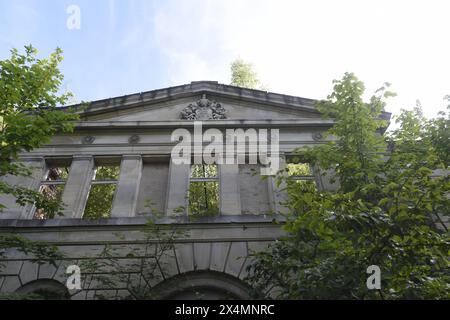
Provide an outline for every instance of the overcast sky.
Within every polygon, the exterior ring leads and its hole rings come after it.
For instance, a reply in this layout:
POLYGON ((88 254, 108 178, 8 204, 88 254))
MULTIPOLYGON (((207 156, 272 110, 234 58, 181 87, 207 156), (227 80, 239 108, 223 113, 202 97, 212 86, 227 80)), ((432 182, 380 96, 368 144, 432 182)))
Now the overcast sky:
POLYGON ((149 1, 143 0, 0 0, 0 60, 8 57, 10 48, 32 43, 44 57, 58 46, 64 50, 65 59, 61 66, 65 79, 64 86, 74 92, 78 100, 94 100, 182 84, 197 80, 215 80, 226 84, 230 82, 229 62, 238 57, 253 63, 262 81, 271 91, 316 99, 325 98, 332 90, 332 79, 341 78, 345 71, 353 72, 366 83, 368 96, 385 82, 392 82, 392 90, 398 93, 397 97, 390 100, 387 109, 396 114, 400 108, 412 108, 419 98, 428 117, 445 108, 443 97, 450 92, 450 0, 405 1, 397 0, 381 1, 336 1, 228 0, 224 1, 190 0, 149 1), (68 6, 74 4, 81 9, 81 29, 68 29, 66 23, 70 15, 66 11, 68 6))

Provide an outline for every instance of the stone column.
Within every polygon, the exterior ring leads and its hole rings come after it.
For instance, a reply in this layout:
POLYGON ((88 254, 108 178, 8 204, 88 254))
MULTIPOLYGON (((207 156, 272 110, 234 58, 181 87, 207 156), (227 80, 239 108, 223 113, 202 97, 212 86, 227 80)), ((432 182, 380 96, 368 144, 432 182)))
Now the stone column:
POLYGON ((170 163, 169 174, 169 178, 167 190, 166 205, 166 216, 173 217, 181 215, 185 215, 187 211, 187 195, 189 183, 190 173, 190 164, 174 164, 172 159, 170 163), (177 212, 183 207, 184 212, 177 212))
POLYGON ((119 180, 117 185, 111 213, 111 217, 131 217, 135 215, 137 200, 142 172, 142 157, 139 155, 123 155, 121 163, 119 180))
POLYGON ((70 169, 69 176, 66 183, 62 197, 62 201, 65 205, 64 216, 57 216, 54 218, 81 218, 83 214, 84 208, 86 203, 94 168, 94 160, 92 156, 88 155, 74 155, 70 169))
POLYGON ((339 187, 339 180, 337 176, 336 175, 334 170, 325 170, 321 169, 317 166, 314 167, 314 172, 315 178, 318 184, 319 190, 334 191, 336 191, 339 187), (336 180, 332 183, 331 181, 332 179, 336 180))
MULTIPOLYGON (((277 185, 277 176, 275 175, 273 176, 269 176, 267 180, 268 184, 269 195, 270 201, 270 206, 271 210, 275 213, 287 213, 287 208, 281 204, 287 199, 286 184, 283 180, 280 185, 277 185)), ((286 175, 285 169, 286 167, 286 160, 284 155, 282 156, 280 155, 279 163, 279 167, 280 175, 286 175)))
MULTIPOLYGON (((7 183, 11 186, 21 186, 36 191, 38 190, 41 181, 44 175, 45 167, 45 163, 44 159, 40 157, 30 158, 23 159, 20 163, 31 170, 31 176, 16 176, 8 175, 0 178, 1 180, 7 183)), ((6 207, 0 214, 0 219, 31 219, 33 214, 33 205, 20 206, 16 202, 16 198, 11 195, 0 195, 0 203, 6 207)))
POLYGON ((220 211, 222 215, 240 215, 241 213, 240 191, 239 182, 239 168, 238 164, 221 164, 219 166, 220 202, 220 211))

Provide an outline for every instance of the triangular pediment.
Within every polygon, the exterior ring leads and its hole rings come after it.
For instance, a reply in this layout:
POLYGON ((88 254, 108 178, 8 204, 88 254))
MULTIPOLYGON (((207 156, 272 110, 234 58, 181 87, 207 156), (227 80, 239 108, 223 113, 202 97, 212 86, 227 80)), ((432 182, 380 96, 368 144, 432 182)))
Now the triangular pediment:
POLYGON ((79 111, 82 121, 154 121, 207 120, 239 120, 243 119, 252 120, 305 119, 320 118, 320 113, 315 109, 313 100, 261 91, 225 85, 209 81, 201 81, 186 85, 162 89, 92 102, 87 106, 75 106, 79 111))
POLYGON ((196 102, 202 98, 194 95, 190 98, 184 98, 172 101, 153 104, 143 104, 135 107, 89 116, 85 119, 92 121, 98 120, 105 121, 160 121, 183 120, 205 120, 226 119, 233 120, 248 119, 257 120, 280 119, 303 118, 312 118, 321 117, 318 113, 273 106, 262 104, 245 102, 233 99, 219 98, 206 94, 206 98, 210 101, 215 101, 223 110, 216 119, 216 114, 210 108, 195 108, 196 102))

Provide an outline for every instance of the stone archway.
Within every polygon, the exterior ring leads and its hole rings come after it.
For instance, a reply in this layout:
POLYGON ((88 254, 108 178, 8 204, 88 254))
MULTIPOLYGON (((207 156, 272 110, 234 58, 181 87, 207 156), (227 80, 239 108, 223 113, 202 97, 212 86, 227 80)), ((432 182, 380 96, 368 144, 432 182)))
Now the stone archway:
POLYGON ((158 299, 177 300, 207 300, 230 299, 250 299, 251 288, 241 280, 225 273, 213 271, 194 271, 175 276, 160 283, 154 287, 155 292, 158 299))
POLYGON ((40 280, 35 280, 27 283, 15 291, 18 293, 30 294, 33 293, 41 296, 43 300, 70 300, 70 295, 68 289, 64 285, 59 282, 55 280, 49 279, 38 279, 40 280))

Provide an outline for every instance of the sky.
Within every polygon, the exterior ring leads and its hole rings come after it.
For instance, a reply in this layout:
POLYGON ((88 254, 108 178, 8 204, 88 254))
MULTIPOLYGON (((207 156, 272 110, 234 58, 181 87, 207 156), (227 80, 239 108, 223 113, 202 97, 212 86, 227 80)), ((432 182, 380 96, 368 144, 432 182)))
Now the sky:
POLYGON ((427 0, 423 1, 405 0, 334 0, 294 1, 282 0, 153 0, 0 0, 0 59, 9 58, 9 49, 30 44, 37 48, 42 58, 49 55, 57 46, 64 50, 64 60, 59 67, 65 76, 63 87, 73 92, 78 101, 89 101, 184 84, 200 80, 210 80, 228 84, 230 80, 230 62, 239 57, 253 64, 261 81, 269 91, 315 99, 322 99, 332 92, 332 80, 341 78, 345 72, 354 72, 367 86, 366 98, 386 82, 392 83, 391 90, 397 92, 397 97, 388 100, 387 111, 398 115, 400 108, 411 109, 420 100, 426 116, 431 117, 446 107, 443 97, 450 93, 450 1, 427 0), (72 4, 79 8, 79 28, 73 28, 74 11, 68 11, 72 4))

